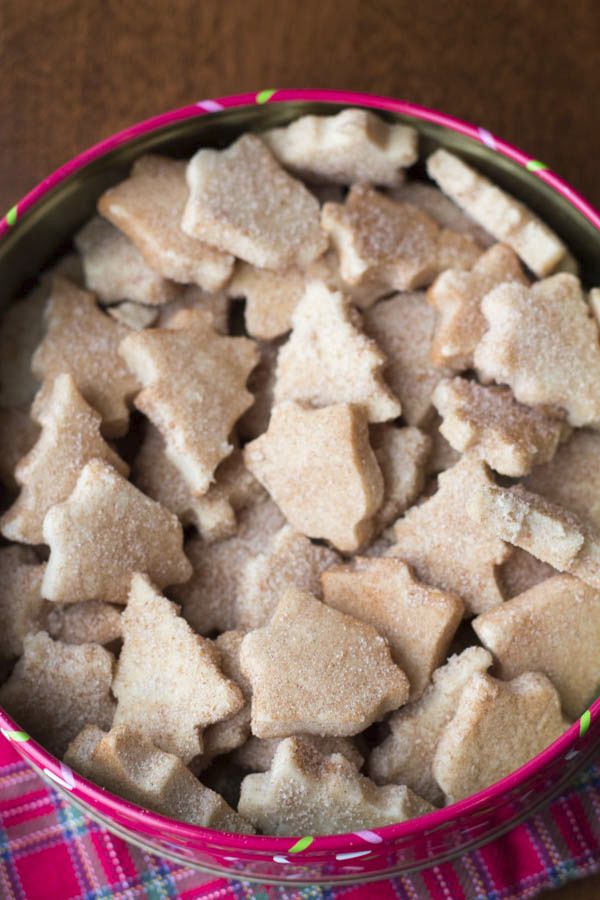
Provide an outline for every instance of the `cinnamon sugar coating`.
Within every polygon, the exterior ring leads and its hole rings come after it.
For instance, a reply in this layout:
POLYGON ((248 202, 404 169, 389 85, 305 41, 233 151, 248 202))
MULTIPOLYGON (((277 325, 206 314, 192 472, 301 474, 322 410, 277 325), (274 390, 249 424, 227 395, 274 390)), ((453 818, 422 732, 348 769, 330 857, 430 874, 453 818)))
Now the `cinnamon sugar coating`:
POLYGON ((73 491, 66 501, 51 508, 44 519, 43 532, 44 540, 50 547, 50 558, 46 567, 42 591, 44 598, 60 602, 74 602, 86 599, 94 599, 114 603, 126 604, 132 573, 144 572, 160 587, 185 581, 191 576, 192 568, 182 549, 183 533, 177 517, 143 494, 103 461, 95 459, 86 464, 80 473, 73 491))
POLYGON ((388 186, 398 185, 404 178, 404 169, 417 160, 417 132, 409 126, 398 124, 389 124, 372 112, 362 109, 345 109, 333 116, 303 116, 288 125, 263 132, 260 136, 283 166, 295 174, 310 181, 344 184, 364 182, 388 186))
POLYGON ((539 277, 544 277, 554 271, 566 254, 566 247, 553 231, 523 204, 481 175, 458 157, 443 149, 438 149, 427 159, 427 172, 443 191, 473 219, 495 237, 512 247, 531 270, 539 277))
POLYGON ((362 774, 343 756, 336 753, 329 755, 322 754, 311 744, 300 738, 288 738, 278 746, 270 769, 267 773, 249 775, 243 780, 239 806, 240 812, 265 833, 283 835, 340 833, 360 828, 371 828, 402 821, 422 815, 432 810, 432 806, 402 785, 378 787, 362 774))
POLYGON ((288 401, 274 407, 267 433, 245 446, 244 457, 246 465, 267 489, 294 529, 310 537, 327 539, 342 552, 353 552, 368 540, 372 532, 372 517, 379 507, 383 496, 383 478, 369 443, 366 413, 362 407, 343 404, 312 410, 288 401))
POLYGON ((349 298, 340 292, 330 289, 324 282, 315 280, 307 283, 305 291, 292 316, 293 331, 290 337, 278 353, 274 398, 276 403, 292 400, 320 407, 341 403, 359 404, 365 408, 371 423, 397 418, 400 414, 402 406, 383 379, 382 371, 387 359, 375 342, 362 333, 360 317, 352 307, 349 298))
POLYGON ((127 477, 129 468, 100 435, 101 415, 87 404, 79 392, 71 375, 62 373, 55 378, 46 394, 45 403, 37 410, 36 421, 42 428, 41 436, 27 455, 20 460, 15 470, 15 478, 21 489, 16 500, 0 519, 0 529, 6 539, 39 545, 44 542, 43 529, 44 517, 51 507, 66 500, 70 495, 85 464, 92 459, 102 459, 127 477))
POLYGON ((152 329, 128 336, 121 344, 119 352, 144 387, 135 400, 135 406, 150 419, 164 437, 167 456, 180 472, 193 493, 203 494, 210 488, 216 466, 234 449, 228 440, 235 422, 252 403, 252 396, 245 388, 247 378, 258 361, 258 352, 253 342, 245 338, 225 337, 215 332, 211 313, 195 310, 182 310, 171 322, 169 328, 152 329))
POLYGON ((233 257, 186 234, 181 227, 181 220, 189 194, 186 179, 186 162, 155 155, 146 155, 136 160, 129 177, 104 193, 98 203, 99 212, 121 230, 137 248, 149 266, 165 278, 185 284, 194 283, 209 291, 219 290, 230 277, 234 262, 233 257))
POLYGON ((482 300, 495 286, 505 283, 529 284, 517 256, 511 248, 504 244, 498 243, 489 248, 476 262, 470 271, 451 268, 442 272, 428 289, 427 300, 436 309, 436 324, 430 350, 432 360, 436 365, 450 367, 454 372, 472 368, 475 348, 485 333, 487 324, 481 309, 482 300))
POLYGON ((186 173, 190 193, 182 219, 182 227, 185 233, 261 268, 284 269, 294 265, 305 266, 321 255, 327 247, 327 238, 320 230, 318 202, 302 183, 285 172, 262 141, 254 135, 245 134, 224 150, 200 149, 190 161, 186 173))
POLYGON ((338 736, 357 734, 374 721, 406 702, 410 688, 405 674, 392 660, 389 645, 372 627, 327 606, 309 594, 290 588, 283 596, 268 625, 251 632, 243 640, 240 659, 242 670, 252 684, 252 733, 259 737, 283 737, 299 733, 338 736))
POLYGON ((176 755, 187 763, 203 750, 202 729, 236 713, 244 706, 244 698, 238 686, 224 676, 221 670, 219 653, 211 642, 194 633, 175 605, 159 593, 145 576, 134 574, 126 608, 122 616, 123 646, 117 665, 111 689, 117 700, 114 726, 124 725, 142 734, 158 748, 176 755))
POLYGON ((464 613, 464 604, 457 595, 430 587, 417 580, 407 565, 399 559, 354 557, 353 563, 331 567, 321 575, 325 604, 370 624, 389 641, 393 657, 409 678, 411 702, 421 696, 431 678, 432 673, 443 661, 464 613))
POLYGON ((453 448, 461 452, 472 450, 492 468, 501 474, 516 477, 528 474, 534 466, 547 462, 554 456, 560 442, 570 431, 556 410, 530 407, 516 402, 509 388, 481 385, 476 382, 457 377, 439 382, 433 394, 433 402, 443 421, 439 429, 453 448))
POLYGON ((371 444, 382 473, 384 485, 384 500, 375 517, 375 532, 381 531, 408 509, 415 501, 424 487, 427 461, 431 452, 432 442, 429 436, 416 427, 399 428, 392 424, 385 424, 371 428, 371 444))
POLYGON ((45 403, 54 378, 63 373, 71 374, 83 398, 102 415, 104 434, 109 437, 122 435, 127 429, 129 415, 128 402, 137 389, 137 381, 118 354, 119 343, 130 333, 128 328, 115 321, 97 308, 93 295, 81 290, 62 277, 55 277, 47 308, 47 333, 33 354, 32 369, 37 378, 44 381, 44 386, 36 397, 33 409, 33 416, 45 403))
POLYGON ((122 636, 121 607, 93 600, 88 600, 69 604, 53 604, 47 612, 46 621, 46 628, 51 637, 68 644, 79 644, 92 643, 104 645, 111 644, 122 636))
POLYGON ((568 274, 559 274, 536 283, 530 288, 515 284, 506 284, 498 286, 484 298, 481 307, 489 327, 474 353, 475 366, 483 379, 508 384, 519 402, 529 405, 554 405, 565 410, 569 424, 576 427, 589 426, 600 428, 600 394, 597 386, 600 379, 600 341, 597 321, 592 315, 577 278, 568 274))

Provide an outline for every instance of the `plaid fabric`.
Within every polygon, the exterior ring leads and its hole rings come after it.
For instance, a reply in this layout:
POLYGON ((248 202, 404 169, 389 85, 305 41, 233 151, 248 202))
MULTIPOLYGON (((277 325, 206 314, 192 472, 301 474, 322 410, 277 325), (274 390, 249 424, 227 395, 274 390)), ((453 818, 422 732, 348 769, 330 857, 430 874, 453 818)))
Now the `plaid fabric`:
POLYGON ((438 900, 524 900, 535 896, 545 888, 558 886, 569 880, 600 871, 600 765, 594 766, 566 793, 544 811, 493 844, 418 875, 352 888, 274 888, 207 878, 186 867, 167 862, 122 842, 62 800, 56 791, 45 785, 4 739, 0 737, 0 900, 158 900, 166 897, 189 900, 317 900, 418 900, 423 897, 438 900))

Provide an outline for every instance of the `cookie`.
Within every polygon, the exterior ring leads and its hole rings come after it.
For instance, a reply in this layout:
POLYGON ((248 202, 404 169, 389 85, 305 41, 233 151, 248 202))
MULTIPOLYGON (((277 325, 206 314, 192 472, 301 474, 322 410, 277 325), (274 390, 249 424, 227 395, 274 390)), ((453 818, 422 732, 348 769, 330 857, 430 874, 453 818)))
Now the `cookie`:
POLYGON ((0 519, 0 529, 5 539, 39 545, 44 542, 43 529, 44 518, 50 508, 65 501, 70 495, 85 464, 92 459, 101 459, 113 466, 124 476, 128 475, 128 467, 100 435, 101 416, 84 401, 71 375, 62 373, 54 379, 48 390, 43 389, 46 399, 37 409, 36 420, 42 429, 41 436, 27 455, 20 460, 15 470, 15 478, 21 489, 16 500, 0 519))
POLYGON ((230 752, 245 744, 250 735, 251 706, 251 686, 240 667, 240 650, 245 632, 238 630, 225 631, 215 639, 214 644, 218 651, 220 669, 229 680, 238 686, 243 696, 244 704, 238 711, 225 719, 208 726, 203 733, 203 751, 201 761, 203 769, 216 757, 230 752))
POLYGON ((194 283, 183 287, 182 291, 178 298, 172 302, 161 307, 158 312, 157 326, 161 328, 168 328, 177 313, 185 309, 207 311, 213 316, 213 329, 222 334, 229 334, 229 322, 230 300, 224 289, 213 293, 203 290, 194 283))
POLYGON ((598 657, 600 642, 600 592, 569 575, 555 575, 513 599, 473 620, 474 631, 484 645, 494 656, 496 674, 505 681, 528 672, 541 672, 548 677, 560 695, 563 710, 568 718, 574 719, 580 716, 597 694, 600 683, 600 663, 598 657))
POLYGON ((134 573, 126 609, 122 615, 123 646, 112 683, 112 691, 117 701, 114 726, 125 726, 140 733, 162 751, 175 754, 187 764, 203 750, 202 730, 240 711, 245 701, 239 687, 224 676, 220 668, 220 658, 212 643, 194 633, 186 621, 178 615, 178 608, 158 592, 147 577, 134 573), (153 686, 151 697, 148 690, 149 685, 153 686))
POLYGON ((466 499, 465 507, 474 525, 484 523, 486 532, 525 550, 538 559, 552 566, 559 571, 574 575, 593 587, 600 588, 600 537, 597 532, 571 512, 526 489, 520 484, 509 488, 497 487, 488 476, 487 481, 480 480, 466 499))
POLYGON ((509 245, 538 277, 544 277, 554 271, 566 254, 566 247, 553 231, 523 204, 481 175, 458 157, 443 149, 438 149, 427 159, 427 173, 448 196, 475 221, 498 240, 509 245))
POLYGON ((44 381, 44 388, 36 395, 33 411, 34 417, 45 403, 54 378, 61 373, 71 374, 84 400, 101 414, 104 434, 109 437, 120 436, 127 430, 129 415, 128 404, 138 387, 136 379, 129 371, 117 351, 122 339, 130 333, 127 327, 117 322, 98 309, 93 295, 78 288, 63 278, 55 277, 47 309, 47 333, 33 354, 32 369, 37 378, 44 381))
POLYGON ((144 306, 138 303, 126 301, 124 302, 107 307, 107 313, 117 321, 134 331, 140 331, 151 326, 157 322, 159 313, 156 307, 148 306, 144 306))
POLYGON ((181 221, 189 194, 186 179, 186 162, 155 155, 146 155, 136 161, 129 177, 104 193, 97 204, 99 212, 125 234, 140 252, 148 265, 166 279, 185 284, 194 283, 209 291, 217 291, 226 283, 232 272, 234 261, 232 256, 193 238, 182 230, 181 221))
POLYGON ((203 494, 210 488, 216 466, 234 449, 228 440, 235 422, 251 405, 253 397, 245 388, 248 376, 258 361, 258 352, 253 342, 245 338, 224 337, 215 331, 210 313, 196 310, 182 310, 171 322, 169 328, 150 329, 136 334, 130 333, 120 345, 119 353, 144 388, 135 398, 135 406, 148 417, 164 436, 167 456, 177 468, 193 493, 203 494))
POLYGON ((458 594, 464 603, 467 614, 478 614, 500 604, 503 599, 498 582, 497 567, 507 558, 509 550, 502 537, 482 528, 479 520, 471 518, 465 508, 470 498, 477 495, 478 490, 487 488, 488 476, 484 464, 471 454, 465 454, 457 464, 439 476, 437 493, 418 506, 412 507, 393 527, 394 543, 387 554, 400 558, 414 569, 417 577, 429 585, 458 594))
POLYGON ((363 182, 387 186, 398 185, 404 178, 404 170, 417 160, 417 131, 406 125, 388 123, 366 109, 345 109, 333 116, 303 116, 288 125, 263 132, 260 136, 283 166, 295 174, 310 181, 344 184, 363 182))
POLYGON ((244 458, 246 465, 268 491, 294 529, 309 537, 327 539, 341 552, 352 552, 368 541, 372 531, 372 517, 381 504, 383 495, 383 479, 369 442, 366 411, 361 407, 343 404, 313 410, 288 401, 274 407, 267 432, 244 448, 244 458))
MULTIPOLYGON (((247 772, 266 772, 271 768, 276 751, 283 739, 263 739, 251 736, 247 741, 233 752, 231 757, 233 762, 247 772)), ((309 743, 322 755, 338 754, 346 758, 356 769, 360 769, 364 763, 364 758, 351 738, 343 737, 323 737, 316 735, 300 735, 303 744, 309 743)))
POLYGON ((247 634, 242 643, 240 659, 242 670, 252 684, 252 734, 262 738, 282 737, 300 733, 316 734, 324 736, 346 736, 357 734, 377 719, 406 702, 409 689, 408 680, 402 670, 393 663, 388 643, 370 626, 327 606, 309 594, 290 588, 284 594, 268 625, 247 634))
POLYGON ((516 402, 509 388, 481 385, 477 382, 456 377, 438 382, 432 397, 433 403, 442 418, 441 432, 455 450, 462 452, 471 450, 497 472, 506 476, 519 477, 528 474, 534 466, 552 460, 560 442, 570 431, 556 410, 530 407, 516 402))
POLYGON ((175 755, 159 750, 142 734, 122 726, 114 728, 107 735, 100 729, 87 725, 70 745, 65 756, 65 762, 88 779, 134 803, 168 817, 194 825, 238 833, 252 833, 252 827, 225 802, 222 797, 202 784, 175 755))
POLYGON ((340 270, 342 278, 351 284, 357 284, 364 280, 376 280, 394 290, 409 291, 430 284, 439 272, 452 265, 470 269, 481 254, 481 248, 468 236, 443 229, 426 213, 410 204, 400 203, 364 184, 353 185, 344 204, 325 203, 321 216, 321 222, 340 258, 340 270))
POLYGON ((194 525, 205 541, 222 540, 235 534, 237 527, 236 512, 266 496, 264 489, 244 466, 241 452, 236 449, 216 468, 214 482, 206 493, 200 496, 194 495, 177 468, 167 456, 164 441, 159 431, 148 423, 141 446, 133 466, 133 481, 146 494, 177 515, 184 526, 194 525))
POLYGON ((318 202, 302 183, 285 172, 262 141, 254 135, 245 134, 224 150, 200 149, 189 162, 186 175, 190 193, 183 213, 182 228, 186 234, 261 268, 284 269, 294 265, 305 266, 321 255, 327 247, 327 239, 320 229, 318 202))
POLYGON ((427 425, 426 432, 432 443, 431 450, 427 462, 427 475, 437 475, 455 465, 459 460, 461 456, 448 442, 439 429, 442 421, 440 416, 436 413, 427 425))
POLYGON ((399 559, 355 557, 352 563, 332 567, 321 574, 324 602, 328 605, 371 625, 388 641, 395 661, 407 675, 410 683, 410 700, 414 701, 420 697, 430 681, 433 671, 442 664, 464 613, 464 604, 457 595, 430 587, 417 580, 406 563, 399 559))
POLYGON ((349 298, 342 293, 331 289, 324 282, 315 280, 307 283, 306 289, 292 316, 293 330, 289 339, 278 353, 274 397, 275 403, 295 401, 321 407, 342 403, 359 404, 365 408, 370 422, 380 422, 399 417, 402 406, 383 379, 382 371, 387 359, 375 342, 362 333, 360 318, 351 305, 349 298))
POLYGON ((505 283, 529 284, 515 252, 505 244, 498 243, 489 248, 475 263, 472 270, 448 269, 440 274, 428 290, 427 299, 436 311, 436 322, 430 350, 431 357, 435 364, 459 372, 473 367, 473 355, 476 347, 486 331, 487 324, 481 309, 481 301, 495 286, 505 283))
POLYGON ((391 299, 382 300, 365 312, 363 320, 365 333, 373 338, 387 359, 384 376, 393 393, 400 401, 404 421, 409 425, 426 427, 433 417, 432 394, 438 382, 451 371, 433 365, 430 358, 430 350, 435 324, 435 313, 427 303, 423 292, 395 294, 391 299))
POLYGON ((407 510, 415 501, 424 488, 427 461, 430 455, 432 444, 430 437, 418 428, 412 427, 399 428, 392 424, 371 427, 371 445, 382 473, 384 486, 384 501, 375 516, 375 533, 380 532, 407 510))
POLYGON ((474 673, 484 673, 492 664, 492 658, 489 652, 480 647, 469 647, 459 655, 455 655, 433 673, 432 682, 419 700, 393 713, 388 722, 391 733, 381 744, 373 749, 368 764, 368 774, 378 784, 401 783, 406 785, 431 803, 438 804, 443 800, 443 794, 433 775, 432 767, 436 749, 445 728, 454 716, 461 695, 474 673))
POLYGON ((458 701, 454 717, 446 727, 438 743, 433 764, 434 777, 444 793, 447 803, 453 803, 484 789, 514 771, 541 752, 561 734, 568 725, 561 715, 559 696, 550 681, 543 674, 530 672, 522 675, 510 682, 503 682, 482 673, 474 674, 465 687, 458 701))
POLYGON ((114 661, 112 654, 96 644, 71 645, 52 640, 46 632, 26 635, 23 640, 23 653, 7 682, 0 689, 0 703, 25 731, 41 742, 48 751, 61 758, 69 744, 86 724, 90 724, 107 729, 111 726, 115 705, 110 693, 114 661))
POLYGON ((65 602, 93 599, 120 604, 126 604, 132 573, 138 572, 146 573, 158 587, 185 581, 191 576, 192 568, 182 549, 183 537, 181 525, 175 516, 129 483, 114 469, 101 460, 93 459, 82 469, 72 493, 66 501, 51 508, 44 519, 43 532, 44 542, 50 546, 50 556, 44 576, 42 591, 44 597, 52 601, 65 602))
POLYGON ((320 577, 322 572, 341 560, 338 554, 326 547, 315 544, 286 525, 273 535, 264 550, 248 560, 241 573, 236 604, 236 621, 240 627, 249 629, 262 627, 268 623, 283 594, 289 586, 319 596, 321 591, 320 577))
POLYGON ((74 238, 74 242, 81 255, 87 289, 95 294, 102 304, 111 304, 126 300, 151 306, 167 303, 175 299, 181 290, 179 285, 162 277, 157 271, 149 266, 135 245, 117 228, 100 216, 94 216, 74 238))
POLYGON ((598 325, 591 313, 577 277, 567 274, 559 274, 536 283, 530 288, 515 284, 500 285, 485 297, 481 307, 489 327, 476 349, 474 355, 475 367, 483 380, 508 384, 519 402, 532 406, 544 404, 557 406, 565 410, 569 425, 600 427, 600 397, 597 387, 600 376, 600 349, 598 325))
POLYGON ((267 773, 247 775, 242 784, 239 806, 240 813, 265 834, 285 835, 342 833, 358 829, 379 827, 417 817, 431 811, 433 807, 403 785, 377 787, 340 754, 323 755, 310 744, 299 738, 288 738, 278 746, 271 768, 267 773))

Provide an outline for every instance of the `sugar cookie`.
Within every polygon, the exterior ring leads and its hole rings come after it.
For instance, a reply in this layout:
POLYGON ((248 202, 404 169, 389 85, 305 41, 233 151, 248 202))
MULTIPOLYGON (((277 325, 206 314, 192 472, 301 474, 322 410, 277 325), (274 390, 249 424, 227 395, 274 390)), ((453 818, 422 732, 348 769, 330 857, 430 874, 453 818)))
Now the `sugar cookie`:
POLYGON ((490 233, 480 226, 438 188, 432 184, 421 181, 406 181, 389 191, 390 196, 395 200, 415 206, 428 214, 441 226, 456 232, 470 236, 479 246, 486 249, 496 241, 490 233))
POLYGON ((64 602, 93 599, 122 604, 126 603, 132 574, 137 571, 145 573, 160 587, 185 581, 191 576, 192 568, 182 549, 183 535, 181 526, 176 516, 143 494, 103 461, 94 458, 82 469, 72 493, 66 501, 51 508, 44 519, 43 532, 44 540, 50 547, 50 556, 44 576, 42 594, 49 600, 64 602))
POLYGON ((302 183, 285 173, 260 138, 247 133, 224 150, 200 149, 187 166, 187 181, 190 193, 182 219, 182 227, 185 233, 261 268, 284 269, 292 265, 305 266, 321 255, 327 247, 327 239, 319 227, 319 203, 302 183))
POLYGON ((268 625, 247 634, 242 643, 240 659, 242 670, 252 684, 252 733, 259 737, 281 737, 301 733, 318 734, 324 736, 347 736, 360 732, 375 720, 406 702, 409 689, 408 680, 403 672, 392 660, 388 643, 370 626, 327 606, 309 594, 289 588, 280 601, 268 625))
POLYGON ((122 634, 121 608, 110 604, 92 600, 67 604, 53 604, 48 611, 46 619, 46 628, 51 637, 68 644, 79 644, 92 643, 104 645, 108 645, 118 640, 122 634))
POLYGON ((242 746, 250 736, 251 706, 251 686, 240 667, 240 650, 244 635, 244 631, 233 630, 224 632, 215 639, 214 644, 218 650, 220 669, 229 680, 238 686, 243 696, 244 704, 237 712, 223 720, 208 726, 203 735, 203 752, 201 761, 203 769, 215 757, 232 751, 242 746))
MULTIPOLYGON (((232 760, 246 772, 266 772, 271 768, 276 751, 283 739, 263 739, 251 736, 246 742, 232 753, 232 760)), ((343 737, 323 737, 316 735, 301 735, 302 743, 311 743, 318 752, 324 755, 329 755, 335 753, 345 757, 356 769, 360 769, 364 763, 364 758, 351 738, 343 737)))
POLYGON ((288 402, 276 405, 271 416, 268 431, 244 448, 244 460, 249 469, 267 489, 294 529, 310 537, 327 539, 342 552, 352 552, 367 541, 372 532, 372 517, 379 507, 383 496, 383 478, 369 443, 366 413, 362 407, 343 404, 312 410, 295 403, 288 402))
POLYGON ((144 306, 138 303, 126 301, 107 307, 107 313, 118 322, 125 325, 130 329, 134 331, 140 331, 151 326, 156 323, 159 315, 157 307, 148 306, 144 306))
POLYGON ((402 514, 412 505, 424 488, 427 461, 431 451, 432 442, 428 435, 414 427, 399 428, 392 424, 385 424, 371 428, 371 444, 383 476, 384 488, 384 500, 375 517, 375 532, 381 531, 402 514))

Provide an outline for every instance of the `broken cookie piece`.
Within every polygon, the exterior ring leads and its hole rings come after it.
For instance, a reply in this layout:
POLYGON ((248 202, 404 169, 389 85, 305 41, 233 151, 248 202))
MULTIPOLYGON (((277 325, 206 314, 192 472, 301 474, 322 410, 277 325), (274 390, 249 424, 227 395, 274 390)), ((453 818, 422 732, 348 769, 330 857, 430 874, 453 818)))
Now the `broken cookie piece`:
POLYGON ((392 733, 371 753, 368 766, 368 774, 378 784, 403 783, 432 803, 439 804, 443 799, 443 793, 434 778, 432 768, 437 745, 446 726, 454 717, 459 699, 466 685, 474 673, 484 673, 492 664, 492 655, 481 647, 469 647, 459 655, 455 655, 433 673, 432 682, 418 702, 410 704, 394 713, 387 722, 392 733))
POLYGON ((367 541, 372 532, 372 517, 380 505, 383 497, 383 479, 369 442, 366 412, 362 407, 342 404, 314 410, 289 402, 275 406, 266 433, 246 446, 243 459, 250 470, 267 489, 294 529, 310 537, 327 539, 342 552, 352 552, 367 541))
POLYGON ((266 774, 250 774, 243 780, 239 805, 240 813, 264 833, 282 835, 342 833, 361 828, 372 828, 404 821, 432 811, 433 807, 406 787, 401 785, 378 787, 362 774, 341 754, 324 755, 300 738, 288 738, 278 746, 271 768, 266 774))
POLYGON ((224 676, 220 668, 220 657, 211 642, 194 633, 186 621, 179 616, 177 607, 158 592, 145 576, 134 574, 126 608, 122 615, 123 645, 112 684, 112 691, 118 701, 114 719, 114 726, 124 725, 141 733, 159 749, 173 753, 187 763, 203 750, 202 729, 238 712, 244 704, 244 698, 238 686, 224 676), (150 696, 148 691, 149 684, 155 686, 150 696))
POLYGON ((290 588, 283 596, 268 625, 247 634, 242 644, 240 659, 242 670, 252 684, 252 733, 260 738, 281 737, 301 733, 335 736, 356 735, 377 719, 406 702, 409 690, 408 680, 402 670, 393 663, 388 642, 370 626, 327 606, 309 594, 290 588))
POLYGON ((110 691, 115 658, 106 649, 94 644, 71 645, 52 640, 46 632, 26 635, 23 640, 23 655, 18 661, 9 679, 0 689, 0 703, 22 728, 42 743, 54 755, 61 758, 69 744, 86 724, 94 724, 101 728, 110 728, 115 707, 110 691))
POLYGON ((470 269, 481 254, 481 249, 470 237, 443 229, 428 215, 410 204, 400 203, 364 184, 352 186, 344 204, 326 203, 321 214, 321 226, 330 237, 340 259, 340 272, 343 279, 350 284, 358 284, 366 280, 375 280, 395 290, 410 290, 430 284, 439 272, 450 266, 470 269))
POLYGON ((394 659, 409 678, 411 702, 420 697, 430 680, 433 672, 444 660, 453 637, 463 617, 464 604, 457 595, 430 587, 417 580, 406 563, 394 558, 367 558, 355 557, 352 563, 329 568, 321 576, 325 604, 371 625, 389 642, 394 659))
POLYGON ((167 303, 175 299, 181 290, 180 286, 164 278, 147 264, 136 246, 117 228, 101 216, 94 216, 75 237, 74 242, 82 257, 86 288, 97 295, 101 303, 110 304, 125 300, 152 306, 167 303))
POLYGON ((503 244, 495 244, 480 257, 470 271, 450 268, 442 272, 428 289, 427 300, 435 309, 437 314, 435 328, 430 351, 432 359, 436 365, 449 367, 454 371, 462 371, 473 367, 473 355, 476 347, 486 331, 487 324, 481 309, 481 301, 494 287, 504 283, 517 283, 527 286, 529 282, 522 269, 517 256, 511 248, 503 244))
POLYGON ((384 376, 394 395, 400 400, 403 418, 407 424, 415 426, 426 426, 433 416, 432 394, 438 382, 451 371, 436 367, 430 360, 430 350, 435 321, 435 313, 427 303, 423 292, 397 294, 390 298, 379 302, 364 314, 364 330, 376 343, 387 359, 387 364, 384 369, 384 376))
POLYGON ((46 628, 51 637, 68 644, 78 644, 93 643, 103 645, 110 645, 122 636, 121 607, 93 600, 88 600, 69 604, 53 604, 47 613, 46 622, 46 628))
POLYGON ((157 320, 159 315, 157 307, 148 306, 144 306, 138 303, 126 301, 121 303, 107 307, 107 313, 117 321, 134 331, 140 331, 153 325, 157 320))
POLYGON ((500 474, 515 477, 526 475, 533 467, 552 459, 560 442, 569 430, 561 416, 551 409, 532 408, 516 402, 509 388, 481 385, 477 382, 457 377, 440 381, 431 397, 443 421, 439 429, 454 449, 461 452, 472 450, 492 468, 500 474))
POLYGON ((250 629, 266 625, 286 589, 292 587, 316 595, 320 595, 320 576, 323 571, 341 560, 338 554, 327 547, 316 544, 286 525, 273 535, 264 551, 250 558, 242 570, 238 586, 236 608, 236 619, 240 627, 250 629))
POLYGON ((216 466, 234 449, 228 439, 237 419, 251 406, 253 398, 245 387, 248 376, 258 361, 258 352, 254 343, 243 337, 234 338, 222 336, 215 331, 210 313, 197 310, 181 310, 167 328, 153 329, 127 336, 118 351, 144 387, 135 400, 136 407, 148 417, 164 436, 167 455, 180 472, 193 493, 202 495, 210 488, 216 466))
POLYGON ((35 419, 43 429, 39 440, 26 456, 21 459, 15 470, 15 478, 21 488, 20 494, 0 520, 0 529, 6 539, 32 544, 44 543, 43 528, 44 517, 51 507, 66 500, 70 495, 85 464, 92 459, 101 459, 113 466, 124 476, 128 475, 128 467, 100 435, 101 416, 84 401, 71 375, 62 373, 56 377, 48 390, 44 391, 47 400, 39 406, 35 419))
POLYGON ((50 546, 50 557, 46 567, 42 591, 45 598, 53 601, 66 602, 93 599, 126 604, 132 573, 144 572, 160 587, 186 581, 192 573, 191 565, 183 552, 183 532, 177 517, 126 481, 114 468, 95 458, 82 469, 72 493, 66 501, 51 508, 44 519, 43 532, 44 542, 50 546))
POLYGON ((220 721, 208 726, 203 733, 203 751, 201 761, 203 769, 216 757, 230 752, 245 744, 250 735, 251 707, 251 684, 242 672, 240 664, 240 650, 244 635, 244 631, 232 630, 221 633, 215 640, 214 645, 218 651, 220 669, 229 680, 238 686, 243 696, 244 704, 237 712, 220 721))
POLYGON ((190 193, 182 219, 182 227, 185 233, 261 268, 284 269, 294 265, 304 267, 321 255, 327 247, 327 238, 320 229, 318 201, 303 184, 285 172, 262 141, 254 135, 245 134, 225 150, 200 149, 187 166, 187 181, 190 193))
POLYGON ((496 486, 489 477, 478 481, 466 499, 465 505, 467 513, 480 528, 483 522, 486 532, 525 550, 540 560, 549 564, 560 572, 568 572, 600 590, 600 536, 596 530, 569 511, 527 490, 520 484, 507 488, 496 486))
POLYGON ((444 793, 447 803, 453 803, 484 789, 517 769, 551 744, 568 726, 561 713, 559 695, 544 674, 528 672, 509 682, 503 682, 482 673, 473 674, 458 699, 454 717, 446 727, 438 743, 433 764, 434 777, 444 793))
POLYGON ((488 180, 455 155, 443 149, 438 149, 427 159, 427 172, 443 191, 473 219, 495 237, 511 247, 538 277, 543 277, 554 271, 566 254, 566 247, 553 231, 523 204, 488 180))
POLYGON ((580 716, 597 694, 600 684, 600 663, 598 653, 600 645, 600 593, 572 576, 566 575, 555 575, 513 599, 473 620, 473 627, 480 640, 494 655, 496 675, 505 680, 532 671, 541 672, 547 676, 559 693, 565 714, 572 720, 580 716))
POLYGON ((159 750, 142 734, 122 726, 116 727, 106 734, 99 728, 87 725, 71 743, 65 756, 65 762, 88 779, 134 803, 168 817, 202 827, 208 827, 236 833, 252 833, 252 827, 227 804, 220 795, 203 785, 175 755, 159 750))
POLYGON ((420 505, 412 507, 393 527, 395 541, 386 555, 399 557, 413 567, 418 578, 428 584, 457 594, 464 601, 467 613, 474 614, 485 611, 501 603, 503 599, 499 586, 496 568, 508 557, 509 549, 502 539, 488 529, 482 528, 480 519, 472 519, 465 508, 469 498, 488 486, 489 478, 485 465, 472 454, 465 454, 457 464, 440 475, 437 493, 420 505))
POLYGON ((230 277, 234 262, 233 257, 186 234, 181 227, 181 220, 189 194, 186 179, 186 162, 155 155, 146 155, 136 160, 129 177, 104 193, 98 203, 99 212, 125 234, 137 248, 149 266, 167 279, 185 284, 194 283, 209 291, 219 290, 230 277))
POLYGON ((546 404, 556 406, 565 410, 569 424, 576 427, 589 426, 600 428, 600 346, 598 324, 591 312, 578 279, 570 274, 558 274, 527 287, 516 284, 504 284, 497 287, 484 298, 481 307, 489 328, 475 350, 474 359, 476 368, 483 379, 509 385, 518 401, 531 406, 546 404))
POLYGON ((349 297, 319 281, 308 281, 305 291, 292 316, 293 331, 289 339, 280 350, 278 355, 274 398, 276 403, 291 400, 322 407, 340 403, 354 403, 365 407, 370 422, 380 422, 399 417, 402 406, 383 379, 382 371, 387 359, 375 342, 362 334, 360 318, 351 305, 349 297))
POLYGON ((64 373, 71 374, 83 398, 102 415, 104 434, 109 437, 120 436, 127 430, 129 416, 128 403, 137 389, 137 381, 118 354, 119 343, 130 333, 128 329, 98 309, 93 295, 78 288, 62 277, 55 277, 47 308, 47 333, 33 355, 32 369, 37 378, 44 381, 44 387, 36 396, 33 411, 33 417, 45 404, 55 376, 64 373))
POLYGON ((400 124, 389 124, 372 112, 362 109, 345 109, 333 116, 304 116, 285 126, 263 132, 260 136, 283 166, 295 174, 310 181, 349 184, 360 182, 389 186, 398 185, 403 179, 405 169, 417 160, 417 133, 414 128, 400 124))

